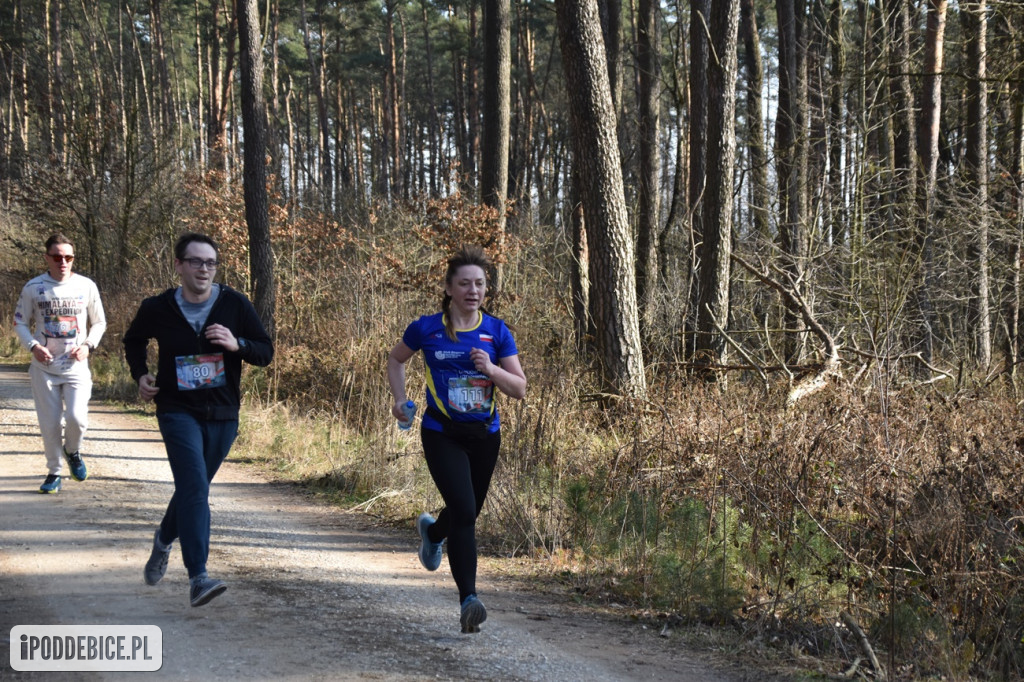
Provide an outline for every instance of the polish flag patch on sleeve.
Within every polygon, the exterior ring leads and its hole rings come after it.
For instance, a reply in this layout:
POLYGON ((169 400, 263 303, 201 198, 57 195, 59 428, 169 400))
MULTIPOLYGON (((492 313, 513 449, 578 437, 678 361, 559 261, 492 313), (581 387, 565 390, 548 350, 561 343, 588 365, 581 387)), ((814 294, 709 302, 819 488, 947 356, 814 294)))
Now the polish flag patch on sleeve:
POLYGON ((484 334, 480 334, 479 337, 480 341, 484 342, 488 342, 493 344, 494 340, 492 335, 484 334))

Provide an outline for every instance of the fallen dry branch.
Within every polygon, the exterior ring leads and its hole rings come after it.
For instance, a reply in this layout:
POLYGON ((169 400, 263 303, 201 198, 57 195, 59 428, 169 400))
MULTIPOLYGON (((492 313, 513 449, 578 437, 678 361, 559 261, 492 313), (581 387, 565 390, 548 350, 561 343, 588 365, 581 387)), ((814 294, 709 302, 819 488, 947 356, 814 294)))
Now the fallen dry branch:
POLYGON ((905 353, 893 356, 882 355, 854 348, 848 348, 847 352, 872 361, 890 364, 900 362, 907 359, 914 359, 930 371, 940 376, 931 378, 927 383, 932 383, 938 380, 944 379, 954 379, 957 377, 949 370, 945 370, 933 365, 925 360, 922 352, 905 353))
MULTIPOLYGON (((829 378, 841 376, 840 361, 838 347, 831 335, 820 323, 813 314, 809 306, 793 285, 789 286, 761 271, 736 254, 732 254, 732 259, 746 269, 756 278, 769 287, 778 291, 787 307, 799 312, 804 322, 811 331, 822 342, 825 359, 820 370, 806 376, 795 383, 790 390, 786 403, 789 408, 802 398, 817 392, 826 386, 829 378)), ((782 276, 788 278, 785 272, 773 268, 782 276)))
POLYGON ((855 634, 863 652, 867 656, 871 663, 873 669, 879 680, 885 680, 886 676, 874 652, 866 635, 852 615, 845 611, 840 612, 840 619, 848 629, 855 634))

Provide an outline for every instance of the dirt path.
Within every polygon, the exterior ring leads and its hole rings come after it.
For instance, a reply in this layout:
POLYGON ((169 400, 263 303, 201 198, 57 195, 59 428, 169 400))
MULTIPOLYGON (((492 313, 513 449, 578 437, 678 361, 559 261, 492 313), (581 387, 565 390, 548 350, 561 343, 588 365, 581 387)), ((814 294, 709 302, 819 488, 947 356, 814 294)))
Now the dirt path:
POLYGON ((212 492, 213 528, 210 574, 228 582, 229 591, 205 607, 190 608, 187 598, 187 577, 176 545, 166 578, 154 588, 143 584, 142 567, 149 553, 152 534, 173 487, 155 420, 94 403, 84 453, 91 476, 81 484, 67 478, 59 495, 37 494, 45 469, 26 369, 0 365, 0 679, 115 679, 145 675, 177 680, 242 679, 423 680, 660 680, 718 682, 766 679, 731 663, 715 665, 683 651, 681 643, 635 623, 610 619, 539 595, 512 591, 484 573, 479 580, 489 616, 480 635, 459 635, 456 598, 446 561, 437 573, 424 572, 415 558, 416 536, 373 526, 366 517, 340 512, 312 502, 294 488, 264 481, 251 469, 228 461, 217 476, 212 492), (163 667, 159 673, 32 673, 12 671, 8 660, 11 627, 31 624, 143 624, 160 626, 163 636, 163 667))

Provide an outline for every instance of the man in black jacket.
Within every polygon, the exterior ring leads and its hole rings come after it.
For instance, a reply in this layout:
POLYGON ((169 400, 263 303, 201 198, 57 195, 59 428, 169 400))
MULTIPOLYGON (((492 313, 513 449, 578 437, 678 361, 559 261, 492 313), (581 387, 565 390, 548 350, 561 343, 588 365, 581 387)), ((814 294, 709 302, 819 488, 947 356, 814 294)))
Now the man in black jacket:
POLYGON ((258 366, 267 366, 273 358, 273 344, 250 301, 240 292, 214 282, 218 261, 218 246, 209 236, 188 232, 177 241, 174 252, 180 286, 144 300, 123 339, 126 359, 133 379, 138 383, 141 399, 155 401, 158 421, 176 487, 155 536, 152 552, 143 572, 146 584, 156 585, 165 574, 173 540, 180 539, 183 560, 189 576, 191 606, 202 606, 226 590, 226 584, 207 575, 210 532, 209 485, 237 435, 242 361, 258 366), (147 347, 151 338, 158 342, 158 363, 155 377, 147 367, 147 347))

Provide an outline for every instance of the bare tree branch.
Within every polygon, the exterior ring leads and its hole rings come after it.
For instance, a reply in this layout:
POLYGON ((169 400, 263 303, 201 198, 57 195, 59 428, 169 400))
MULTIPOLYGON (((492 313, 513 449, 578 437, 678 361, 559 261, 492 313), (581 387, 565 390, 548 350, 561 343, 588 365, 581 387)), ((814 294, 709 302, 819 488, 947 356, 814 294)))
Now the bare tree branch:
POLYGON ((805 324, 819 339, 824 347, 825 360, 820 370, 798 381, 791 389, 787 399, 787 406, 792 406, 801 398, 816 392, 825 387, 830 376, 841 376, 838 347, 831 335, 818 321, 786 272, 775 267, 776 272, 788 281, 788 285, 760 271, 734 252, 730 257, 764 284, 779 292, 787 306, 800 314, 805 324))

